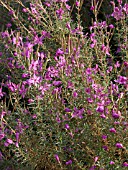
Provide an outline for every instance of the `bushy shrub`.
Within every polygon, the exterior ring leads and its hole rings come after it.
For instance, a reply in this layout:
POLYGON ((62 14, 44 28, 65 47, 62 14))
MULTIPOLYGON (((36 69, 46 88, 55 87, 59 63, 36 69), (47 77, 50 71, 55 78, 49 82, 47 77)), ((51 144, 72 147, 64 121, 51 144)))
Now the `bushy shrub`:
POLYGON ((0 104, 1 121, 0 136, 0 166, 4 169, 26 169, 39 170, 43 169, 50 170, 62 170, 66 169, 79 170, 88 170, 98 169, 102 170, 111 169, 126 169, 128 166, 128 140, 127 135, 128 131, 127 112, 127 105, 128 85, 127 74, 128 67, 127 44, 127 8, 128 4, 118 0, 118 4, 110 3, 113 9, 112 13, 104 20, 99 19, 98 13, 102 4, 95 0, 91 1, 90 11, 93 13, 93 21, 85 34, 85 28, 81 21, 81 16, 80 12, 84 1, 75 1, 76 11, 76 20, 74 21, 71 16, 72 9, 67 0, 40 1, 40 0, 31 2, 27 8, 18 0, 16 1, 21 5, 22 9, 19 13, 10 6, 2 1, 0 2, 8 11, 12 18, 12 23, 7 24, 7 29, 1 32, 1 36, 0 69, 2 70, 0 74, 0 104), (115 52, 111 44, 114 38, 118 47, 115 52), (15 25, 15 30, 13 27, 13 22, 15 25))

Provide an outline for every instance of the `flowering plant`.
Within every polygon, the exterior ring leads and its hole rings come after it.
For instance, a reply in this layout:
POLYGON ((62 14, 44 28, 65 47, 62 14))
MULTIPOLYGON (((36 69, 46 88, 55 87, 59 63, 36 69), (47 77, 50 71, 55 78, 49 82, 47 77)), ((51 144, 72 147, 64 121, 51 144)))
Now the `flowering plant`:
POLYGON ((128 130, 127 113, 127 104, 126 100, 128 93, 128 83, 127 74, 128 66, 126 26, 127 3, 123 4, 122 1, 118 1, 118 5, 111 1, 113 12, 105 21, 100 21, 98 15, 101 6, 103 1, 92 0, 90 9, 93 14, 93 21, 89 28, 88 32, 85 32, 81 22, 81 16, 80 12, 84 1, 75 1, 77 17, 75 21, 71 18, 72 8, 68 0, 41 1, 41 0, 30 2, 28 8, 18 0, 16 1, 21 5, 22 9, 19 13, 10 6, 2 1, 0 3, 8 10, 12 18, 12 23, 8 23, 6 30, 1 32, 1 39, 2 49, 0 53, 0 67, 4 75, 1 79, 0 84, 0 118, 1 122, 0 133, 0 164, 3 169, 51 169, 55 170, 62 169, 81 169, 85 170, 102 169, 119 169, 128 167, 128 150, 127 146, 128 141, 127 134, 128 130), (112 44, 114 37, 117 41, 118 46, 115 52, 112 44), (114 25, 110 22, 115 19, 114 25))

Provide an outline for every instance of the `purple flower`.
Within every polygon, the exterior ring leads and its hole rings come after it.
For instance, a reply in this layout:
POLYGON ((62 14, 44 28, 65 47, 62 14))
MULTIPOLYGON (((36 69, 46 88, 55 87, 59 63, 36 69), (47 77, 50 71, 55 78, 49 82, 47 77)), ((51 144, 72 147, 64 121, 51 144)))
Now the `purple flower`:
POLYGON ((100 117, 104 119, 106 118, 106 115, 105 114, 101 114, 100 117))
POLYGON ((110 55, 110 52, 109 54, 110 48, 107 46, 106 46, 103 44, 101 48, 101 49, 105 54, 110 55))
POLYGON ((96 168, 96 166, 92 166, 89 170, 95 170, 96 168))
POLYGON ((109 131, 113 133, 116 133, 116 129, 115 128, 111 128, 109 131))
POLYGON ((118 60, 115 65, 114 64, 115 68, 119 68, 120 66, 120 64, 118 60))
POLYGON ((104 112, 104 106, 102 105, 98 106, 97 105, 96 111, 102 113, 104 112))
POLYGON ((85 88, 85 93, 90 94, 91 92, 91 88, 85 88))
POLYGON ((8 139, 5 141, 9 144, 13 144, 13 143, 12 139, 8 139))
POLYGON ((116 119, 120 118, 121 114, 121 112, 120 111, 116 112, 114 109, 112 112, 112 117, 116 119))
POLYGON ((88 103, 93 103, 93 99, 91 98, 87 98, 88 103))
POLYGON ((71 109, 67 108, 65 108, 65 112, 71 112, 71 109))
POLYGON ((56 119, 57 123, 61 123, 61 120, 59 116, 57 116, 56 119))
POLYGON ((110 165, 112 165, 116 163, 112 161, 111 162, 110 160, 110 165))
POLYGON ((126 85, 128 80, 127 77, 122 76, 118 76, 118 79, 114 81, 120 84, 122 84, 126 85))
POLYGON ((9 24, 6 24, 7 28, 9 28, 13 25, 11 23, 7 23, 9 24))
POLYGON ((118 148, 123 148, 123 145, 120 143, 116 143, 115 147, 116 146, 118 148))
POLYGON ((125 4, 123 8, 124 12, 125 10, 126 15, 128 15, 128 3, 125 3, 125 4))
POLYGON ((102 21, 104 22, 98 23, 98 26, 101 28, 106 28, 107 26, 107 25, 106 21, 102 21))
POLYGON ((8 14, 9 15, 13 15, 14 13, 13 9, 12 11, 11 9, 8 14))
POLYGON ((2 88, 0 88, 0 100, 4 95, 3 91, 2 93, 2 88))
POLYGON ((113 29, 115 27, 113 26, 115 25, 111 24, 110 23, 109 28, 113 29))
POLYGON ((22 12, 27 13, 28 11, 25 7, 24 9, 23 7, 22 12))
POLYGON ((76 6, 79 7, 80 6, 80 2, 78 1, 76 1, 76 6))
POLYGON ((97 155, 94 159, 95 164, 98 160, 99 158, 97 155))
POLYGON ((107 139, 107 135, 102 135, 102 138, 103 140, 107 139))
POLYGON ((26 78, 30 76, 30 74, 28 73, 23 73, 22 76, 22 78, 26 78))
POLYGON ((117 20, 123 19, 124 18, 124 14, 123 14, 121 6, 120 8, 118 7, 114 7, 114 11, 111 16, 112 16, 117 20))
POLYGON ((4 132, 3 134, 2 132, 0 135, 0 140, 2 140, 5 136, 4 132))
POLYGON ((65 3, 66 9, 70 11, 71 5, 70 7, 67 3, 66 5, 65 3))
POLYGON ((37 76, 34 74, 32 78, 28 79, 27 81, 29 85, 33 85, 32 84, 36 86, 41 82, 41 77, 37 76))
POLYGON ((58 86, 62 84, 62 82, 60 81, 53 81, 53 85, 56 86, 58 86))
POLYGON ((68 165, 72 164, 72 160, 70 160, 66 162, 66 165, 68 165))
POLYGON ((19 137, 20 133, 16 132, 16 144, 15 142, 16 147, 19 147, 19 143, 18 145, 19 141, 19 137))
POLYGON ((60 159, 58 155, 56 153, 54 156, 56 160, 56 161, 60 163, 60 159))
POLYGON ((92 69, 91 68, 87 68, 86 71, 87 76, 88 75, 92 74, 92 69))
POLYGON ((66 130, 70 129, 70 126, 68 124, 65 124, 65 129, 68 129, 66 130))
POLYGON ((91 6, 90 9, 92 11, 96 8, 93 6, 91 6))
POLYGON ((108 145, 107 147, 106 145, 102 147, 106 152, 108 149, 108 145))
POLYGON ((4 111, 3 110, 0 114, 1 119, 3 119, 4 115, 5 117, 6 112, 4 111))
POLYGON ((74 86, 72 82, 70 81, 68 81, 67 88, 72 89, 73 89, 74 86))
POLYGON ((127 167, 128 167, 128 162, 124 162, 122 166, 127 167))
POLYGON ((84 108, 80 109, 80 110, 75 107, 74 110, 73 115, 72 113, 72 118, 78 118, 82 119, 83 118, 84 108))
POLYGON ((64 14, 64 11, 61 7, 60 9, 56 11, 57 15, 58 15, 59 19, 62 19, 62 15, 64 14))
POLYGON ((78 97, 78 94, 75 90, 73 93, 73 97, 76 98, 78 97))

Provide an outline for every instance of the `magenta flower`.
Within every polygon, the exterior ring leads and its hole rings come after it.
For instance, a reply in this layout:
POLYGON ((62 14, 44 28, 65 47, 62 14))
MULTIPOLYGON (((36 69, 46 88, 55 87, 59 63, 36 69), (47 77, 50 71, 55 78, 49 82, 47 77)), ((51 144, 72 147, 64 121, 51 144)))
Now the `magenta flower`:
POLYGON ((58 86, 62 84, 62 82, 60 81, 53 81, 53 85, 56 86, 58 86))
POLYGON ((106 115, 105 114, 101 114, 100 117, 104 119, 106 118, 106 115))
POLYGON ((66 9, 70 11, 71 7, 71 5, 70 7, 67 3, 66 5, 65 3, 66 9))
POLYGON ((114 64, 115 68, 119 68, 120 66, 120 64, 118 60, 115 65, 114 64))
POLYGON ((112 161, 111 162, 110 160, 110 165, 112 165, 116 163, 112 161))
POLYGON ((56 11, 57 15, 58 15, 59 19, 62 19, 62 15, 64 14, 64 11, 61 7, 60 9, 56 11))
POLYGON ((110 55, 110 52, 109 54, 110 48, 107 46, 106 46, 103 44, 101 48, 101 49, 105 54, 110 55))
POLYGON ((120 7, 116 7, 115 6, 114 11, 111 16, 112 16, 117 20, 123 19, 124 17, 124 15, 121 7, 119 8, 120 7))
POLYGON ((102 135, 102 138, 103 140, 107 139, 107 135, 102 135))
POLYGON ((19 142, 19 137, 20 133, 16 132, 15 137, 16 137, 16 141, 19 142))
POLYGON ((80 2, 78 1, 76 1, 76 6, 79 7, 80 6, 80 2))
POLYGON ((119 111, 116 112, 114 109, 112 112, 112 117, 116 119, 120 118, 121 114, 121 112, 119 111))
POLYGON ((109 28, 113 29, 115 27, 113 26, 115 25, 111 24, 110 23, 109 28))
POLYGON ((118 79, 114 81, 120 84, 122 84, 126 85, 128 82, 128 81, 127 77, 122 76, 118 76, 118 79))
POLYGON ((71 112, 71 109, 67 108, 65 108, 65 112, 71 112))
POLYGON ((86 70, 86 74, 89 75, 93 74, 92 73, 92 69, 91 68, 87 68, 86 70))
POLYGON ((7 139, 7 141, 9 144, 13 144, 13 143, 12 139, 7 139))
POLYGON ((3 91, 2 93, 2 88, 0 88, 0 100, 4 95, 3 91))
POLYGON ((7 23, 9 24, 6 24, 7 28, 9 28, 13 25, 11 23, 7 23))
POLYGON ((127 167, 128 167, 128 162, 124 162, 122 166, 127 167))
POLYGON ((66 165, 68 165, 72 164, 72 160, 70 160, 66 162, 66 165))
POLYGON ((123 8, 124 12, 125 10, 126 15, 128 15, 128 3, 125 3, 125 4, 123 8))
POLYGON ((116 129, 115 128, 111 128, 109 131, 113 133, 116 133, 116 129))
POLYGON ((92 166, 89 170, 95 170, 96 168, 96 166, 92 166))
POLYGON ((106 145, 102 147, 106 152, 108 149, 108 145, 107 147, 106 145))
POLYGON ((5 115, 7 113, 4 111, 3 110, 0 114, 0 117, 2 120, 5 115))
POLYGON ((104 112, 104 106, 100 105, 98 107, 97 105, 96 111, 102 113, 104 112))
POLYGON ((27 13, 28 11, 25 7, 24 9, 23 7, 22 12, 27 13))
POLYGON ((11 9, 8 14, 11 15, 15 14, 14 13, 13 9, 12 11, 11 9))
POLYGON ((116 143, 115 147, 116 146, 118 148, 123 148, 123 145, 120 143, 116 143))
POLYGON ((65 124, 65 129, 68 129, 66 130, 70 129, 70 126, 68 124, 65 124))
POLYGON ((95 164, 98 160, 99 158, 97 155, 94 159, 95 164))
POLYGON ((73 93, 73 97, 76 98, 78 97, 78 94, 75 90, 73 93))
POLYGON ((58 155, 56 153, 54 156, 57 162, 60 163, 60 159, 58 155))
POLYGON ((0 135, 0 141, 6 136, 4 135, 6 134, 2 133, 0 135))
POLYGON ((92 11, 96 8, 93 6, 91 6, 90 9, 92 11))

